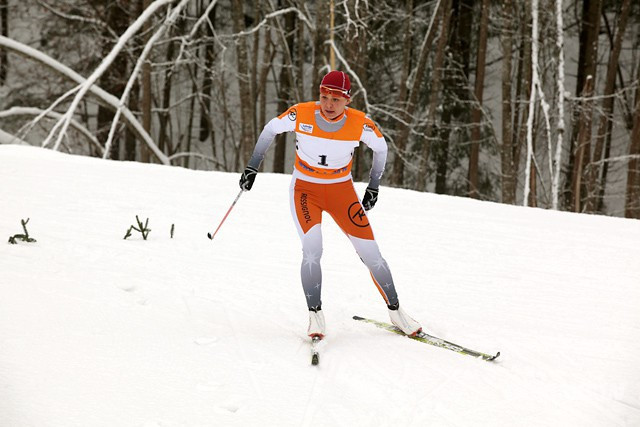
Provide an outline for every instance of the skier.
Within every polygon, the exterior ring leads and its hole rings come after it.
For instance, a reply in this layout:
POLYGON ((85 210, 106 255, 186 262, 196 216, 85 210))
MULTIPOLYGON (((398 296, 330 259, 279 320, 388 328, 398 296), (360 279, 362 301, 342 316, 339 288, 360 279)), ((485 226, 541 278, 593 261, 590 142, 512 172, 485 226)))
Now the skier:
POLYGON ((414 335, 421 331, 420 324, 404 312, 400 305, 389 267, 381 255, 365 211, 372 209, 377 202, 379 185, 387 158, 387 144, 382 134, 370 118, 360 111, 349 108, 351 83, 347 74, 340 71, 331 71, 323 77, 319 89, 319 103, 315 101, 297 104, 267 123, 259 137, 251 158, 240 179, 239 187, 247 192, 251 189, 266 152, 277 134, 288 132, 296 132, 296 155, 290 190, 290 204, 292 216, 302 244, 303 256, 301 271, 301 280, 309 311, 308 335, 313 338, 323 338, 325 334, 325 321, 321 306, 322 277, 320 263, 322 251, 321 216, 323 211, 328 212, 350 240, 361 259, 368 268, 375 284, 387 304, 391 321, 407 335, 414 335), (354 151, 361 140, 374 151, 369 183, 361 203, 352 184, 351 170, 354 151))

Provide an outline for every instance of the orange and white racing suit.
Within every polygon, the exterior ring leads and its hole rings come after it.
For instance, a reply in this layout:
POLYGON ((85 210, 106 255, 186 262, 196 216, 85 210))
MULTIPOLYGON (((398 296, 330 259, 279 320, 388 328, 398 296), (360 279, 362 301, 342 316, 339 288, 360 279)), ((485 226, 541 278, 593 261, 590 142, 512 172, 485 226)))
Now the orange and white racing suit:
POLYGON ((390 270, 379 249, 366 213, 354 189, 351 173, 354 150, 361 141, 373 150, 373 159, 369 187, 377 189, 386 163, 387 143, 375 124, 362 111, 346 108, 340 119, 330 122, 321 115, 319 102, 308 102, 295 105, 268 123, 264 128, 259 138, 248 166, 258 169, 276 135, 285 132, 296 132, 296 155, 290 190, 290 203, 293 219, 302 243, 303 257, 301 272, 302 285, 309 309, 316 310, 321 306, 322 276, 320 262, 323 248, 321 230, 322 212, 328 212, 350 240, 361 259, 368 268, 376 286, 388 305, 397 303, 398 299, 390 270))

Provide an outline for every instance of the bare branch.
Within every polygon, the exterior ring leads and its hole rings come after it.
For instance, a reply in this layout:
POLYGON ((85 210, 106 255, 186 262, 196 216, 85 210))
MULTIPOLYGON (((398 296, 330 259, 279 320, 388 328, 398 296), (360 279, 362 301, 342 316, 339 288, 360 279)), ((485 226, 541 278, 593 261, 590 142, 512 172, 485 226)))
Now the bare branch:
MULTIPOLYGON (((7 110, 0 111, 0 118, 2 118, 20 115, 43 116, 48 116, 59 120, 63 115, 60 113, 53 111, 44 110, 33 107, 20 107, 14 106, 7 110)), ((71 120, 71 126, 79 132, 102 153, 104 149, 92 133, 83 125, 75 120, 71 120)))

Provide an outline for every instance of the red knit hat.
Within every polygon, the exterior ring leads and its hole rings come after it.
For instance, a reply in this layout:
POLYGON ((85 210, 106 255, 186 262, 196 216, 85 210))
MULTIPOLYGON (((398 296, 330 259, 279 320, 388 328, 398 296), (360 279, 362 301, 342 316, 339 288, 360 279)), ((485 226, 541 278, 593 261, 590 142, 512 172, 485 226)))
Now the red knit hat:
POLYGON ((334 70, 325 75, 322 80, 321 84, 321 88, 326 88, 336 92, 335 94, 341 95, 345 98, 350 99, 350 93, 351 87, 350 80, 347 74, 341 71, 334 70))

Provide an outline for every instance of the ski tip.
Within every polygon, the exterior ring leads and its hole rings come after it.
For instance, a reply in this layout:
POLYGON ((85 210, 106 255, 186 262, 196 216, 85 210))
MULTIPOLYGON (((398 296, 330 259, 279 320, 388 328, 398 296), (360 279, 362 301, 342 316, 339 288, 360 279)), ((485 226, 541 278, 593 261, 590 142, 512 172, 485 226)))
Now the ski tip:
POLYGON ((493 361, 497 359, 500 355, 501 353, 498 351, 495 356, 490 357, 492 358, 486 359, 489 361, 493 361))

